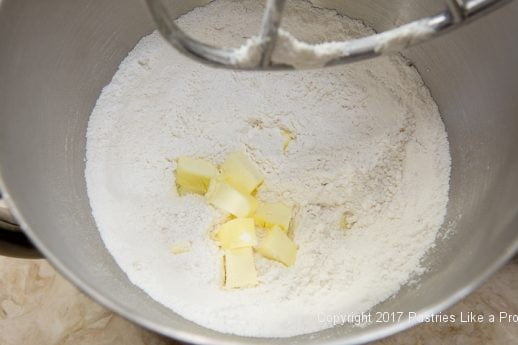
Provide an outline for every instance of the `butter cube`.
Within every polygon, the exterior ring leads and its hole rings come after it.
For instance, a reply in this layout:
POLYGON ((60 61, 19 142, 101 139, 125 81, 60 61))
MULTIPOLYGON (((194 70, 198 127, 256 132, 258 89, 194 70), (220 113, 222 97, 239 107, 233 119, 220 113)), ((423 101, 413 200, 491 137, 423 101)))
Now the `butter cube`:
POLYGON ((205 194, 208 188, 211 178, 215 177, 218 173, 216 166, 206 160, 183 156, 178 158, 176 172, 176 182, 179 194, 182 195, 187 192, 191 192, 201 194, 205 194))
POLYGON ((295 263, 297 248, 296 244, 294 243, 280 227, 274 226, 261 241, 256 250, 265 257, 282 263, 287 266, 291 266, 295 263))
POLYGON ((253 251, 251 247, 243 247, 245 248, 229 249, 225 250, 225 287, 230 288, 237 288, 254 286, 258 283, 256 270, 254 262, 253 251))
POLYGON ((207 201, 217 207, 237 217, 247 217, 256 211, 257 206, 257 202, 255 198, 247 194, 244 194, 236 189, 220 178, 216 177, 211 180, 206 195, 207 201))
POLYGON ((255 231, 254 220, 251 218, 236 218, 225 223, 219 227, 215 235, 216 239, 220 242, 221 247, 225 249, 232 249, 244 247, 249 247, 257 245, 257 240, 255 231))
POLYGON ((222 176, 228 183, 240 191, 245 194, 250 194, 263 182, 264 178, 255 165, 250 161, 246 155, 240 152, 235 152, 230 154, 221 166, 222 176))
POLYGON ((292 216, 292 208, 282 203, 260 203, 258 207, 254 216, 254 219, 257 225, 261 227, 270 228, 277 226, 281 227, 284 231, 288 231, 290 223, 292 216))

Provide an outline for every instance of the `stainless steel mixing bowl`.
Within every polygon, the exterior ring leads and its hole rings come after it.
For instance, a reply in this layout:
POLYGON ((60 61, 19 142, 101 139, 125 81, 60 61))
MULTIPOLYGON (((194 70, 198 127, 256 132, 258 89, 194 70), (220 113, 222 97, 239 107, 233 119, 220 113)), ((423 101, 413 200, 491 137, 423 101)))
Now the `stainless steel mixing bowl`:
MULTIPOLYGON (((242 337, 218 333, 189 322, 154 301, 128 280, 104 247, 91 215, 84 181, 85 133, 88 117, 103 86, 107 84, 120 62, 142 36, 154 29, 144 4, 136 0, 4 0, 0 10, 0 188, 29 238, 56 268, 91 297, 125 317, 162 334, 193 343, 216 344, 349 344, 373 340, 407 328, 417 321, 404 318, 398 323, 376 323, 364 328, 341 326, 313 334, 284 339, 263 339, 242 337)), ((430 313, 441 311, 470 292, 515 253, 518 247, 518 58, 518 2, 514 2, 460 30, 407 51, 406 55, 414 62, 439 105, 449 136, 453 164, 448 214, 442 234, 449 233, 449 239, 439 239, 436 247, 425 259, 431 270, 423 276, 419 285, 402 289, 395 297, 377 306, 374 311, 430 313)), ((335 8, 342 13, 361 19, 380 31, 441 10, 444 5, 441 1, 365 0, 317 0, 316 4, 335 8)), ((176 0, 172 3, 171 12, 179 16, 202 1, 176 0)))

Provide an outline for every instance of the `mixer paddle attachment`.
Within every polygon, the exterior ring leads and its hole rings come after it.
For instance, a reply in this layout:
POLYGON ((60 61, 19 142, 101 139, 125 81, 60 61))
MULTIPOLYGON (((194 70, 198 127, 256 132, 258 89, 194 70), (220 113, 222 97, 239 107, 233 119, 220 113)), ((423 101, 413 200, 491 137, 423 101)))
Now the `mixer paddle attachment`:
MULTIPOLYGON (((275 61, 274 54, 280 33, 284 33, 285 37, 294 42, 291 46, 303 46, 305 50, 304 58, 309 60, 303 64, 307 67, 322 67, 348 63, 400 51, 406 48, 436 37, 492 11, 511 0, 446 0, 446 9, 441 12, 386 31, 361 38, 337 42, 326 42, 316 45, 306 44, 297 40, 285 32, 280 31, 282 12, 287 0, 267 0, 266 7, 259 35, 250 39, 244 46, 237 48, 220 48, 199 41, 192 38, 177 26, 162 0, 145 0, 160 32, 167 41, 178 50, 189 57, 209 65, 231 69, 252 70, 293 69, 289 64, 275 61), (311 50, 312 54, 306 54, 311 50)), ((297 55, 294 50, 292 55, 297 55)))

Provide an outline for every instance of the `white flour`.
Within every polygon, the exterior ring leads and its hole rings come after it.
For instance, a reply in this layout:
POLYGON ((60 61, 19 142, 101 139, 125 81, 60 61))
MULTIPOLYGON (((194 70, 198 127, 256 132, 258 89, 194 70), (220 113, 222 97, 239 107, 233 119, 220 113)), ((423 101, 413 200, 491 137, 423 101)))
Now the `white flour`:
MULTIPOLYGON (((416 70, 398 56, 380 58, 365 62, 324 70, 266 73, 254 72, 234 72, 209 68, 183 57, 154 33, 142 40, 123 62, 110 85, 104 89, 92 114, 88 129, 86 178, 93 214, 107 248, 132 282, 144 290, 153 298, 188 319, 218 331, 251 336, 283 337, 317 331, 331 326, 321 316, 365 311, 396 293, 402 285, 424 271, 419 261, 433 244, 444 217, 447 202, 450 162, 446 134, 436 106, 416 70), (220 287, 220 252, 207 233, 221 215, 199 196, 178 197, 173 186, 174 158, 181 155, 200 156, 219 163, 233 150, 245 150, 266 175, 266 184, 260 192, 260 198, 297 203, 299 207, 296 217, 295 241, 300 247, 295 265, 289 269, 258 256, 256 260, 261 285, 253 288, 228 291, 220 287), (338 226, 343 212, 352 212, 357 221, 351 229, 344 231, 338 226), (172 256, 171 245, 191 242, 191 252, 172 256), (284 153, 282 129, 292 131, 296 136, 284 153)), ((207 42, 236 47, 258 31, 263 5, 257 0, 218 0, 183 17, 178 22, 186 31, 207 42)), ((311 42, 356 37, 372 32, 359 22, 344 18, 331 11, 317 9, 304 2, 290 2, 282 23, 296 37, 311 42)))

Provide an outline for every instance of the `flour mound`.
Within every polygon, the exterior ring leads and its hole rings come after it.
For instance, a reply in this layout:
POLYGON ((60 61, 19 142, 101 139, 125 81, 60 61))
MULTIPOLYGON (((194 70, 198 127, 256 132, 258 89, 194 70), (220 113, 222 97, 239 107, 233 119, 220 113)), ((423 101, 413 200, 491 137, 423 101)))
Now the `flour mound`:
MULTIPOLYGON (((436 105, 416 70, 398 55, 329 69, 286 72, 236 72, 214 69, 190 60, 172 49, 156 32, 142 39, 121 64, 111 83, 105 87, 91 116, 87 134, 86 180, 93 214, 105 245, 130 280, 153 298, 187 319, 217 331, 255 337, 285 337, 318 331, 333 326, 326 315, 345 314, 366 311, 398 292, 401 287, 424 271, 420 261, 432 246, 445 215, 448 197, 450 162, 446 133, 436 105), (182 155, 202 157, 221 164, 227 153, 241 149, 254 161, 265 175, 265 184, 258 195, 260 199, 296 204, 294 240, 300 246, 295 265, 289 268, 258 256, 256 260, 260 285, 250 289, 227 290, 220 287, 220 251, 208 235, 215 222, 221 221, 221 214, 197 195, 177 196, 173 183, 174 159, 182 155), (191 242, 191 251, 180 255, 171 255, 172 244, 191 242), (351 229, 345 230, 339 226, 344 212, 354 217, 351 229), (296 136, 284 152, 284 130, 296 136)), ((184 16, 177 21, 185 31, 204 41, 235 48, 258 31, 263 10, 261 2, 254 0, 217 0, 184 16)), ((373 32, 358 22, 298 1, 289 3, 282 25, 296 37, 310 43, 362 36, 373 32)))

